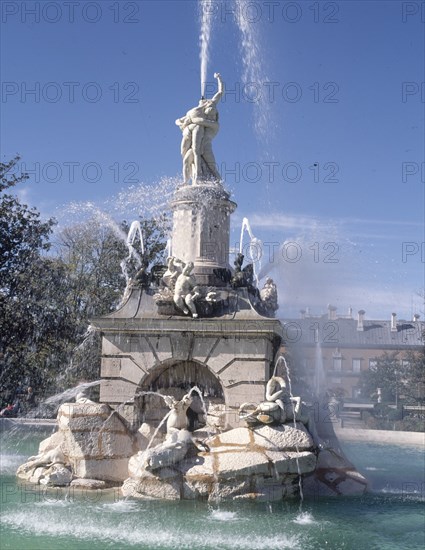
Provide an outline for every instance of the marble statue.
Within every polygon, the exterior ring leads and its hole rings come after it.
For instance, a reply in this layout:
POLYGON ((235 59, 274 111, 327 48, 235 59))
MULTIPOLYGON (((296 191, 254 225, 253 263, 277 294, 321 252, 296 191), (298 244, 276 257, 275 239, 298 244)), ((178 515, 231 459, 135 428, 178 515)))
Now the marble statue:
POLYGON ((251 403, 245 403, 240 406, 239 413, 240 418, 245 420, 248 425, 278 423, 282 424, 289 421, 298 421, 308 425, 309 421, 309 414, 302 402, 300 397, 290 396, 285 381, 282 377, 272 376, 266 386, 266 401, 262 402, 256 406, 251 403))
POLYGON ((189 394, 185 394, 180 401, 174 401, 169 416, 168 416, 166 425, 168 434, 177 429, 178 430, 187 429, 189 424, 189 420, 186 413, 188 409, 192 403, 192 398, 189 394))
POLYGON ((131 286, 136 287, 144 288, 144 289, 148 288, 151 282, 151 276, 148 272, 149 261, 143 258, 141 267, 138 270, 130 282, 131 286))
POLYGON ((51 466, 55 464, 62 464, 62 465, 66 463, 66 459, 63 453, 60 445, 55 448, 49 450, 45 452, 41 452, 34 456, 29 457, 26 463, 20 466, 19 470, 22 472, 27 472, 30 470, 34 470, 38 467, 45 466, 43 467, 51 466))
POLYGON ((182 131, 181 153, 183 161, 183 176, 184 184, 188 184, 191 178, 193 183, 212 179, 216 181, 221 181, 220 174, 217 169, 214 155, 212 149, 212 140, 217 134, 219 129, 217 105, 223 95, 224 89, 223 82, 219 73, 215 73, 214 76, 218 82, 218 92, 209 100, 202 98, 199 102, 198 106, 188 111, 186 115, 176 120, 176 124, 182 131))
POLYGON ((188 262, 184 267, 182 272, 178 277, 176 281, 174 295, 174 301, 177 307, 182 310, 185 315, 192 313, 192 317, 197 318, 198 316, 194 300, 201 295, 196 286, 196 281, 191 272, 194 266, 193 262, 188 262))
POLYGON ((178 259, 172 256, 167 258, 167 269, 161 279, 162 283, 167 287, 174 290, 177 279, 182 272, 184 267, 185 267, 185 263, 178 259))
POLYGON ((271 312, 275 312, 278 308, 278 297, 276 284, 274 282, 269 276, 266 280, 264 285, 260 292, 260 298, 263 305, 267 310, 271 312))

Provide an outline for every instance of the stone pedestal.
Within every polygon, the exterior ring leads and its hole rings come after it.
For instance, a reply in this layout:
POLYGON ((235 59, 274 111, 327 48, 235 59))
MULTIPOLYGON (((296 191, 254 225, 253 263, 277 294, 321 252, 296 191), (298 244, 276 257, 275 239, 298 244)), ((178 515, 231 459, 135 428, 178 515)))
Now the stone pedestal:
MULTIPOLYGON (((143 316, 143 311, 150 310, 142 305, 151 299, 146 294, 139 301, 139 309, 132 318, 122 318, 123 311, 111 316, 91 321, 103 333, 100 400, 114 406, 133 400, 139 391, 154 390, 190 383, 210 389, 212 394, 221 397, 226 409, 225 422, 226 427, 235 427, 241 425, 237 410, 243 402, 259 402, 264 400, 265 386, 270 377, 274 357, 281 342, 282 326, 278 320, 262 318, 253 310, 241 310, 234 314, 212 319, 197 319, 178 317, 143 316)), ((133 418, 135 424, 142 419, 133 418)), ((132 421, 130 408, 128 420, 132 421)), ((127 303, 130 312, 132 303, 127 303)))
POLYGON ((229 269, 228 257, 229 250, 230 214, 236 209, 236 204, 229 200, 230 195, 221 184, 206 184, 182 186, 176 190, 171 206, 173 213, 172 255, 182 260, 186 263, 190 261, 194 263, 193 274, 199 284, 219 286, 225 286, 223 280, 213 270, 229 269))

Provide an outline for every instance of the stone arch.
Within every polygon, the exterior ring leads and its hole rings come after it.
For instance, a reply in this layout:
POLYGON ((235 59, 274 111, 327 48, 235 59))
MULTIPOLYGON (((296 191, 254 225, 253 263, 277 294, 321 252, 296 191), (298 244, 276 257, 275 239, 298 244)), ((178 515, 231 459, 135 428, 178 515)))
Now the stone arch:
POLYGON ((198 387, 203 391, 205 395, 224 399, 223 385, 215 373, 210 370, 207 365, 198 362, 193 360, 166 360, 151 368, 149 372, 141 381, 139 387, 139 391, 159 391, 160 389, 175 388, 179 388, 187 392, 194 385, 198 387))
MULTIPOLYGON (((223 425, 225 418, 225 402, 223 386, 219 378, 206 365, 193 360, 177 360, 169 359, 156 365, 142 378, 137 389, 135 403, 136 411, 141 423, 145 422, 152 425, 157 425, 170 410, 166 403, 157 393, 180 400, 194 385, 200 389, 208 414, 206 418, 202 411, 201 401, 193 405, 188 412, 188 416, 193 420, 199 413, 198 426, 209 424, 223 425)), ((198 394, 193 392, 194 399, 199 398, 198 394)))

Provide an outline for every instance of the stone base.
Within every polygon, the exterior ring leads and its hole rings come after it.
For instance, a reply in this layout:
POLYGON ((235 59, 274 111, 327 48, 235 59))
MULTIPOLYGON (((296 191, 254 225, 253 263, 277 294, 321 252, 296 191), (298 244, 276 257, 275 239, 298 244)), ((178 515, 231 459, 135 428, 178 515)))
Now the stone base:
POLYGON ((157 467, 150 471, 145 470, 144 454, 140 453, 130 459, 132 477, 128 478, 124 483, 122 491, 125 496, 174 500, 183 499, 202 499, 213 500, 232 499, 279 500, 297 495, 299 476, 313 472, 316 465, 316 454, 312 452, 313 442, 308 432, 300 424, 297 428, 287 425, 274 427, 262 426, 257 429, 239 428, 212 437, 204 442, 210 448, 209 452, 201 452, 183 459, 174 464, 169 461, 167 467, 157 467), (298 446, 298 452, 292 449, 298 446))

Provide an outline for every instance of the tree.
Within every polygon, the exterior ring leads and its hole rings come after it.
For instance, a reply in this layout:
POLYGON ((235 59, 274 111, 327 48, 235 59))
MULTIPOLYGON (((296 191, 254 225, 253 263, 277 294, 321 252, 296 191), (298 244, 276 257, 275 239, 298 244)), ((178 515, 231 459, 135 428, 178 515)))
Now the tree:
MULTIPOLYGON (((26 174, 15 175, 14 170, 21 157, 17 156, 9 162, 0 164, 0 357, 1 369, 0 382, 3 398, 11 398, 17 386, 25 380, 33 384, 34 365, 39 362, 35 358, 43 347, 46 335, 46 320, 50 323, 54 316, 50 309, 50 316, 47 320, 45 309, 40 300, 41 288, 49 284, 59 276, 60 267, 43 256, 50 247, 49 238, 55 223, 53 219, 42 221, 38 211, 20 202, 18 197, 4 192, 29 178, 26 174)), ((47 300, 46 292, 43 292, 43 301, 47 300)))
POLYGON ((377 388, 381 388, 382 403, 398 402, 401 399, 405 402, 419 403, 425 401, 424 389, 425 385, 425 350, 419 352, 409 351, 400 354, 400 352, 385 353, 381 356, 375 358, 375 365, 368 370, 363 372, 360 381, 363 394, 368 397, 377 397, 377 388))
POLYGON ((385 352, 384 354, 375 358, 374 366, 367 371, 362 372, 360 383, 361 389, 363 394, 368 397, 377 397, 377 388, 381 389, 382 402, 394 402, 396 399, 396 394, 401 390, 401 381, 399 373, 400 365, 400 361, 398 356, 398 352, 385 352))
MULTIPOLYGON (((9 162, 0 164, 0 394, 2 401, 11 401, 26 386, 32 385, 38 394, 53 393, 82 378, 93 380, 99 376, 100 360, 100 337, 93 331, 88 331, 89 319, 114 311, 121 299, 127 282, 120 265, 129 253, 126 240, 129 225, 125 222, 117 226, 109 219, 107 224, 94 220, 64 229, 57 238, 56 247, 52 249, 51 237, 55 222, 52 218, 43 222, 38 211, 21 203, 17 197, 5 191, 26 180, 27 174, 14 175, 14 171, 19 160, 18 156, 9 162)), ((152 220, 142 220, 141 225, 145 243, 146 259, 150 262, 157 261, 165 246, 165 232, 162 225, 152 220)))
MULTIPOLYGON (((99 377, 100 365, 100 335, 89 328, 90 318, 97 317, 114 311, 121 301, 126 285, 126 280, 122 264, 129 255, 126 239, 130 225, 125 221, 118 225, 111 220, 94 218, 85 222, 66 228, 60 233, 56 246, 58 256, 68 269, 67 293, 65 298, 74 329, 71 339, 74 345, 70 358, 71 362, 65 377, 66 384, 72 384, 81 379, 94 380, 99 377)), ((140 220, 145 249, 145 259, 150 263, 158 262, 165 248, 165 231, 160 224, 153 220, 140 220)), ((137 271, 137 266, 131 261, 126 263, 130 278, 137 271)))

